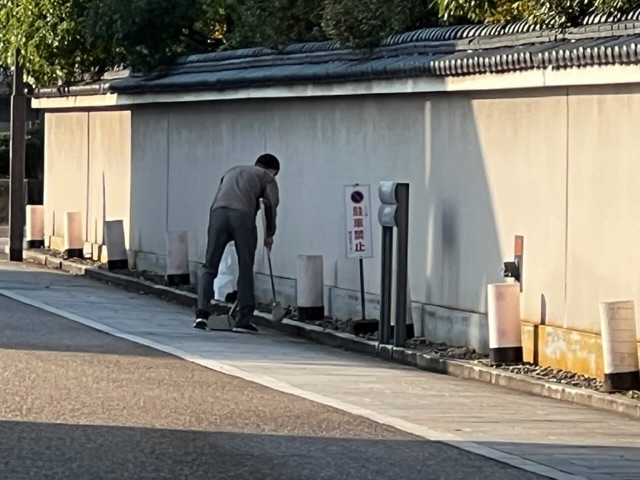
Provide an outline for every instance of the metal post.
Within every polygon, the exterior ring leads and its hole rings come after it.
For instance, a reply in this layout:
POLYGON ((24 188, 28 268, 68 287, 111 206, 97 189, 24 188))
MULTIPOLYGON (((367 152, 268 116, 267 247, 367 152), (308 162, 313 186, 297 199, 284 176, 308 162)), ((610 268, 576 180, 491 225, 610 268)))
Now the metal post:
POLYGON ((379 332, 379 344, 384 345, 391 345, 391 297, 392 283, 393 241, 393 228, 387 227, 382 227, 382 263, 381 268, 382 272, 381 283, 380 325, 379 332))
POLYGON ((408 289, 408 232, 409 210, 409 183, 397 184, 396 193, 397 204, 396 219, 396 223, 398 230, 397 261, 397 277, 395 333, 394 338, 394 346, 402 348, 406 346, 406 328, 408 289))
POLYGON ((23 71, 20 62, 20 49, 15 50, 12 102, 11 123, 10 199, 10 242, 9 261, 23 262, 23 250, 25 215, 24 182, 25 170, 25 139, 26 117, 26 97, 24 91, 23 71))
POLYGON ((361 306, 362 320, 366 320, 366 304, 365 291, 364 268, 364 263, 363 258, 360 258, 359 261, 360 284, 361 306))

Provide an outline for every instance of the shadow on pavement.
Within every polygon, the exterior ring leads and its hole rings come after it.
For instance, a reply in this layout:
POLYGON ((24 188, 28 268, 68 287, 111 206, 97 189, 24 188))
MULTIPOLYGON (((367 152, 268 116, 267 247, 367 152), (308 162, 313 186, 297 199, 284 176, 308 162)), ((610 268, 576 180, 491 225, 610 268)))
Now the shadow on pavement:
POLYGON ((0 350, 12 350, 66 352, 97 354, 130 355, 153 357, 167 357, 163 352, 125 341, 75 322, 51 314, 0 295, 0 350))
POLYGON ((0 421, 0 449, 2 456, 0 463, 0 478, 11 480, 36 480, 177 479, 202 480, 206 479, 275 480, 329 479, 333 480, 400 479, 458 480, 483 479, 507 480, 515 479, 530 480, 543 478, 442 444, 424 441, 380 440, 300 437, 296 436, 186 431, 127 427, 54 424, 0 421))
POLYGON ((563 470, 570 466, 570 472, 575 475, 580 475, 592 480, 634 480, 640 478, 640 442, 637 447, 611 445, 607 446, 588 444, 575 445, 564 442, 534 443, 511 443, 492 441, 486 441, 483 445, 506 453, 515 455, 536 463, 542 463, 558 470, 563 470))

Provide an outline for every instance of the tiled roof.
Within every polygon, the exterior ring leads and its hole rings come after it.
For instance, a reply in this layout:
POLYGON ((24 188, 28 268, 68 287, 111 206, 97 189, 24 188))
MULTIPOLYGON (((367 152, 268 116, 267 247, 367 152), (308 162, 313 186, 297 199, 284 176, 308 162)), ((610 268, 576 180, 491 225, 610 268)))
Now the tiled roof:
POLYGON ((495 73, 524 70, 553 68, 560 69, 600 65, 633 64, 640 64, 640 31, 638 34, 603 38, 591 38, 568 41, 554 41, 517 47, 507 47, 471 52, 459 52, 436 59, 431 64, 431 74, 435 76, 456 76, 487 73, 495 73))
MULTIPOLYGON (((550 68, 562 69, 597 65, 640 64, 640 7, 623 16, 593 16, 586 20, 583 26, 562 32, 537 28, 525 22, 505 24, 455 26, 430 28, 392 36, 371 53, 342 49, 333 41, 291 45, 279 51, 263 48, 227 51, 187 56, 178 60, 175 65, 158 75, 148 76, 129 75, 99 84, 95 93, 114 92, 135 93, 233 89, 311 83, 363 81, 430 76, 455 76, 550 68)), ((82 90, 70 89, 66 94, 88 94, 93 88, 84 86, 82 90)), ((61 95, 60 89, 38 91, 39 96, 61 95)))

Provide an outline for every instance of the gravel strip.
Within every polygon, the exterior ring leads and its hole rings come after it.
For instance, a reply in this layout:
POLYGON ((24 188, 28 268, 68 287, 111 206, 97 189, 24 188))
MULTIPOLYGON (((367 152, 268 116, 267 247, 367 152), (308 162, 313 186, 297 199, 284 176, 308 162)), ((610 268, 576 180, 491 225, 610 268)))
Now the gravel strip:
POLYGON ((100 268, 103 264, 100 262, 87 258, 73 258, 65 259, 63 253, 57 250, 43 248, 43 249, 34 250, 40 254, 49 256, 60 260, 64 260, 73 263, 89 267, 100 268))

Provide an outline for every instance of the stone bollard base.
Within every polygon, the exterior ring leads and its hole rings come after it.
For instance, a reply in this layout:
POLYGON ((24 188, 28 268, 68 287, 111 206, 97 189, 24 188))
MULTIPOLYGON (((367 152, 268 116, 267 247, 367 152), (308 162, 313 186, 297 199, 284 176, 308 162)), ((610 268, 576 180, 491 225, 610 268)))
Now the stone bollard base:
POLYGON ((186 273, 187 274, 182 274, 166 275, 167 282, 168 286, 174 286, 189 285, 191 280, 190 278, 190 274, 186 273))
POLYGON ((633 371, 635 372, 613 373, 604 375, 604 379, 602 391, 606 393, 612 393, 624 391, 640 391, 640 371, 633 371))
POLYGON ((494 348, 490 349, 489 357, 491 366, 504 365, 514 365, 523 363, 524 359, 522 346, 518 346, 516 347, 510 347, 494 348))

